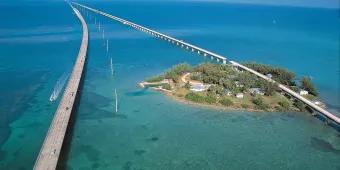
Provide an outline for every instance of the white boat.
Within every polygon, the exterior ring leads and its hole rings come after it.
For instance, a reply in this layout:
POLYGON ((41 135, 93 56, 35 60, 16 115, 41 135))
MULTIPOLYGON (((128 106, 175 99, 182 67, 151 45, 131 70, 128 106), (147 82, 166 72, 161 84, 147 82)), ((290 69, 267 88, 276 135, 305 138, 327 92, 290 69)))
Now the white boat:
POLYGON ((56 100, 58 96, 57 96, 55 92, 53 90, 53 93, 51 95, 49 100, 52 102, 56 100))
POLYGON ((65 84, 68 78, 69 74, 70 73, 65 72, 58 80, 55 86, 54 87, 52 94, 50 96, 49 100, 52 102, 56 100, 57 100, 57 99, 65 84))

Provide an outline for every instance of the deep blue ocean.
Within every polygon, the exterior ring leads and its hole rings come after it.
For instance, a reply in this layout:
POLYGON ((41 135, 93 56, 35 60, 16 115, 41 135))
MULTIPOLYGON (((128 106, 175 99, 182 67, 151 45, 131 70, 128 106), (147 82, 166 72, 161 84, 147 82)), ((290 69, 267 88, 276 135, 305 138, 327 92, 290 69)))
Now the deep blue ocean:
MULTIPOLYGON (((340 133, 307 113, 261 113, 226 111, 220 111, 178 103, 157 92, 138 88, 137 83, 148 77, 162 72, 174 64, 185 62, 194 65, 209 60, 93 13, 89 16, 83 12, 89 27, 90 39, 86 68, 77 110, 74 115, 61 160, 59 165, 68 169, 156 169, 288 169, 331 169, 338 170, 340 166, 340 133), (114 113, 115 101, 113 89, 117 89, 119 102, 118 113, 114 113), (101 23, 105 32, 104 39, 94 22, 94 18, 101 23), (115 74, 111 76, 110 57, 112 57, 115 74), (106 53, 106 40, 109 40, 109 54, 106 53)), ((187 2, 153 2, 149 1, 129 2, 90 2, 84 4, 191 43, 240 62, 252 61, 284 67, 295 72, 298 78, 302 76, 310 76, 315 84, 329 110, 340 115, 339 9, 329 9, 229 4, 225 3, 187 2)), ((71 70, 79 49, 82 32, 80 23, 68 5, 62 1, 16 1, 0 1, 0 169, 31 169, 39 151, 59 101, 50 102, 49 98, 58 79, 71 70)))

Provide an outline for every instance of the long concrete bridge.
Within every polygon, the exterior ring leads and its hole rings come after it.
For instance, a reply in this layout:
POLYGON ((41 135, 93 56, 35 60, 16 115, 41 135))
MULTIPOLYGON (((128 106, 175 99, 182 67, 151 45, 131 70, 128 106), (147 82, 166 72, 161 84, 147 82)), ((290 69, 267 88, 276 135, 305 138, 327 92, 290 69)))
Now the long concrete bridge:
POLYGON ((73 108, 78 91, 79 85, 81 80, 85 62, 88 44, 88 28, 85 21, 78 10, 71 5, 70 5, 74 12, 77 16, 81 22, 82 26, 83 35, 81 44, 77 59, 74 65, 73 70, 61 100, 48 131, 41 149, 34 166, 34 169, 39 170, 52 170, 56 169, 57 164, 60 153, 63 143, 65 135, 73 108))
POLYGON ((74 5, 81 7, 102 15, 115 20, 123 24, 151 35, 164 40, 191 51, 202 55, 206 57, 211 57, 211 59, 214 59, 219 62, 226 64, 227 60, 226 58, 222 56, 212 52, 196 46, 178 39, 172 37, 150 29, 137 24, 129 21, 106 13, 89 7, 76 3, 73 2, 74 5))
MULTIPOLYGON (((137 24, 124 19, 120 18, 90 7, 77 3, 73 3, 74 5, 79 7, 83 10, 89 10, 117 21, 123 24, 151 35, 157 38, 164 40, 181 47, 193 51, 191 52, 196 52, 201 55, 211 57, 211 59, 215 59, 219 62, 226 64, 227 60, 225 57, 204 49, 183 41, 161 33, 156 31, 137 24)), ((338 124, 340 124, 340 119, 334 114, 318 106, 309 100, 300 95, 287 87, 283 85, 278 83, 264 75, 256 71, 238 63, 234 61, 228 61, 233 65, 238 67, 253 74, 270 82, 277 83, 279 88, 283 91, 301 101, 310 107, 323 115, 328 119, 332 120, 338 124)))

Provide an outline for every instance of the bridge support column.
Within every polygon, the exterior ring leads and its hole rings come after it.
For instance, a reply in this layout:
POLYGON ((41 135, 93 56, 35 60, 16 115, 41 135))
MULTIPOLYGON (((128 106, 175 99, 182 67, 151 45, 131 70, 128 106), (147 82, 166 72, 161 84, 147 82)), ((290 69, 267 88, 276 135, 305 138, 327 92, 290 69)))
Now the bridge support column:
POLYGON ((311 116, 316 116, 317 115, 315 111, 314 110, 311 114, 313 115, 311 116))
POLYGON ((325 120, 325 124, 328 125, 330 124, 330 121, 326 116, 325 120))
POLYGON ((218 58, 216 58, 217 62, 219 62, 221 60, 218 58))
POLYGON ((215 57, 211 56, 211 60, 215 59, 213 58, 215 57))
POLYGON ((208 56, 206 55, 208 54, 204 53, 204 57, 208 56))
POLYGON ((223 64, 226 64, 226 60, 223 60, 223 64))
POLYGON ((189 49, 188 45, 187 47, 186 45, 186 49, 189 49))
POLYGON ((198 54, 200 54, 200 51, 198 51, 198 54))

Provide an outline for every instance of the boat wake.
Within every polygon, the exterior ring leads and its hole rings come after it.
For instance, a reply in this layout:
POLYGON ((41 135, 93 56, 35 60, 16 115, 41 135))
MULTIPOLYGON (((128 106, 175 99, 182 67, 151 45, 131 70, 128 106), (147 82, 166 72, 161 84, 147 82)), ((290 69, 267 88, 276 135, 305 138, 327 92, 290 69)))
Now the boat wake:
POLYGON ((54 87, 54 89, 51 95, 49 100, 52 102, 56 100, 58 97, 66 82, 69 76, 69 73, 67 72, 65 72, 58 80, 54 87))

